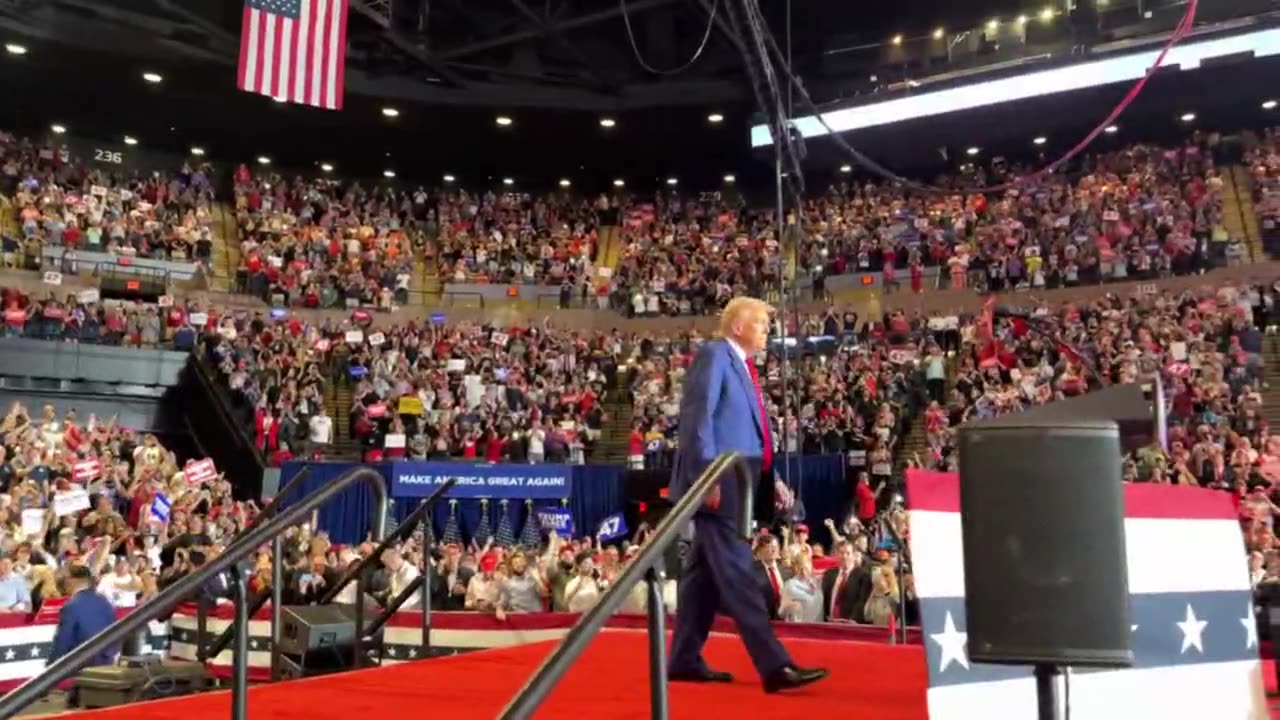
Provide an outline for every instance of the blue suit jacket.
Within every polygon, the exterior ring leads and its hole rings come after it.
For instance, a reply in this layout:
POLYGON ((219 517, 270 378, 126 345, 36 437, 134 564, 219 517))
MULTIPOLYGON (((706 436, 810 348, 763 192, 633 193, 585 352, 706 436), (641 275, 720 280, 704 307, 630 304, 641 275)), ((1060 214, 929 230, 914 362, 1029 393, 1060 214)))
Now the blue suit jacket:
MULTIPOLYGON (((56 628, 50 662, 66 655, 89 639, 100 633, 115 622, 115 611, 109 600, 104 596, 92 589, 86 589, 75 593, 60 610, 59 620, 56 628)), ((112 648, 92 659, 86 666, 113 664, 118 648, 112 648)))
MULTIPOLYGON (((698 350, 685 377, 679 422, 678 445, 670 483, 670 499, 676 503, 717 455, 727 451, 737 451, 753 464, 753 477, 757 477, 763 449, 763 422, 758 396, 744 362, 727 340, 717 339, 704 343, 698 350)), ((738 483, 731 473, 726 475, 721 482, 721 500, 718 510, 702 509, 699 515, 716 517, 734 525, 740 501, 738 483)))

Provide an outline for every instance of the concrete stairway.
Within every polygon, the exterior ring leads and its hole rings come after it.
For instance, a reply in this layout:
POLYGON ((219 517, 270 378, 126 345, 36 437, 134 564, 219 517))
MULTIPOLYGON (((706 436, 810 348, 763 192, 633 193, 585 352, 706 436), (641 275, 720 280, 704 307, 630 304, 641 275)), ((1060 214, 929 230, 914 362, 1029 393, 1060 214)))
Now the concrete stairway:
POLYGON ((1264 364, 1264 381, 1266 386, 1262 389, 1263 403, 1263 415, 1273 433, 1280 427, 1280 335, 1267 335, 1264 340, 1263 350, 1264 364))
POLYGON ((332 458, 357 458, 361 455, 359 445, 351 439, 350 426, 350 410, 353 404, 352 389, 351 384, 345 381, 331 382, 332 388, 326 401, 326 408, 333 421, 333 431, 332 444, 327 455, 332 458))
POLYGON ((1262 238, 1258 223, 1257 213, 1253 203, 1252 180, 1244 166, 1237 164, 1224 168, 1223 201, 1223 218, 1225 227, 1231 237, 1241 237, 1246 239, 1250 257, 1253 262, 1261 262, 1267 259, 1262 243, 1262 238))
POLYGON ((601 464, 626 464, 628 447, 634 410, 632 405, 627 399, 625 392, 620 390, 609 390, 604 407, 607 419, 603 426, 600 438, 589 461, 601 464))
POLYGON ((216 203, 213 207, 211 272, 208 278, 210 290, 229 291, 234 290, 235 272, 240 260, 240 242, 234 208, 226 203, 216 203))

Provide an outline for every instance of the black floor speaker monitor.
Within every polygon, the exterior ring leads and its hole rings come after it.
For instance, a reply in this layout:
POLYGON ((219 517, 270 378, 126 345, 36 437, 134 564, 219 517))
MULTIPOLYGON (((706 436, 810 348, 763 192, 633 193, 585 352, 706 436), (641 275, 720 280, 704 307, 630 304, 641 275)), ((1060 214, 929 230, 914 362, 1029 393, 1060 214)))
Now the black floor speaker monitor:
POLYGON ((970 660, 988 663, 1123 667, 1133 664, 1130 632, 1119 427, 1114 422, 1087 420, 1032 424, 1009 418, 968 425, 959 430, 960 473, 968 649, 970 660))

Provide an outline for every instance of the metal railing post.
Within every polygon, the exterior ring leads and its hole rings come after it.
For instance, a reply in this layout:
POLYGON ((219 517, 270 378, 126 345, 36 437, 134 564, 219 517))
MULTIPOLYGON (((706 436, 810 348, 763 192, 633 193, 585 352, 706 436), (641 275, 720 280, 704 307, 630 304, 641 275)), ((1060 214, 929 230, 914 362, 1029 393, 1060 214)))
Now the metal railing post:
POLYGON ((660 579, 656 567, 650 567, 645 574, 645 582, 647 586, 648 618, 648 648, 650 672, 650 715, 653 720, 666 720, 669 712, 665 632, 665 610, 660 579))
POLYGON ((354 611, 353 669, 360 669, 364 667, 363 658, 364 654, 363 643, 365 632, 364 624, 365 586, 365 573, 362 567, 356 578, 356 601, 354 611))
POLYGON ((430 646, 430 634, 432 603, 431 594, 431 580, 434 569, 429 552, 424 558, 424 577, 421 590, 421 602, 422 628, 421 644, 425 652, 430 646))
POLYGON ((278 534, 272 541, 271 548, 272 557, 271 580, 271 608, 270 631, 271 635, 270 664, 270 677, 273 682, 279 678, 279 665, 283 585, 282 541, 278 534))
POLYGON ((197 611, 196 634, 195 642, 196 648, 196 660, 201 663, 208 662, 206 637, 207 629, 207 601, 202 595, 197 598, 197 611))
POLYGON ((248 661, 249 643, 249 600, 243 571, 237 563, 229 567, 234 604, 235 643, 233 653, 232 690, 232 720, 246 720, 247 714, 248 661))

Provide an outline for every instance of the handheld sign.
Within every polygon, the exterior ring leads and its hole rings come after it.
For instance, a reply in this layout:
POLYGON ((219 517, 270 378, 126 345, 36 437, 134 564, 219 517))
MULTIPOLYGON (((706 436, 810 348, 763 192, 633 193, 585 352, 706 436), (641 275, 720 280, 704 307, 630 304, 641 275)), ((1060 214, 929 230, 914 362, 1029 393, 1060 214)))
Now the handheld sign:
POLYGON ((601 524, 597 533, 597 538, 602 542, 607 542, 626 535, 628 531, 623 515, 619 512, 606 518, 601 524))
POLYGON ((539 525, 544 533, 548 534, 552 531, 563 537, 572 537, 574 532, 573 520, 570 511, 565 509, 538 510, 536 514, 539 525))

